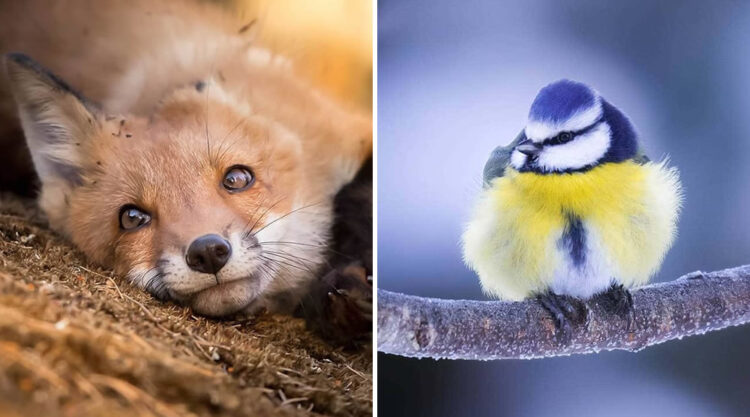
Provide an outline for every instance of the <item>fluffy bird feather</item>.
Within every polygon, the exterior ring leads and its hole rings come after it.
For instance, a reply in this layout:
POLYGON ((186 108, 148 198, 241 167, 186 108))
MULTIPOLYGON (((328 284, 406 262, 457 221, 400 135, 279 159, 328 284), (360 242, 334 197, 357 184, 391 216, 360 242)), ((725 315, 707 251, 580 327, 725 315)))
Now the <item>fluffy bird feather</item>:
POLYGON ((462 238, 465 263, 478 273, 482 287, 488 295, 507 300, 519 300, 546 292, 584 298, 606 291, 613 285, 636 286, 646 283, 658 270, 676 235, 676 225, 682 199, 682 190, 677 169, 668 166, 668 160, 653 164, 636 146, 634 130, 625 116, 583 84, 566 81, 552 84, 541 91, 533 106, 526 129, 509 146, 496 148, 485 168, 485 184, 462 238), (557 100, 567 105, 566 109, 556 110, 545 102, 546 112, 557 116, 553 119, 538 118, 540 97, 548 102, 550 89, 557 100), (581 119, 582 113, 588 124, 574 120, 577 129, 561 140, 556 140, 571 119, 581 119), (531 154, 522 153, 521 145, 530 143, 536 146, 531 154), (570 108, 570 101, 581 103, 578 109, 570 108), (576 100, 565 100, 565 93, 571 91, 568 97, 576 100))

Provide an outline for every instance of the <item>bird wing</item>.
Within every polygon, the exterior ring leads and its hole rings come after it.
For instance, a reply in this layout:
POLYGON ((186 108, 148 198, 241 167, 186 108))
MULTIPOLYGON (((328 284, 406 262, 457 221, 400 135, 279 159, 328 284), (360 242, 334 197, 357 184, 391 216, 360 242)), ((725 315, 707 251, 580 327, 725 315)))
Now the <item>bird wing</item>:
POLYGON ((484 186, 487 187, 491 181, 495 178, 503 176, 506 168, 510 164, 510 160, 513 149, 517 146, 518 142, 524 138, 524 129, 519 134, 510 144, 503 146, 499 146, 493 150, 483 170, 483 178, 484 186))
POLYGON ((639 147, 636 154, 633 158, 633 160, 637 163, 641 165, 643 165, 650 162, 651 161, 649 157, 647 156, 643 147, 639 146, 639 147))

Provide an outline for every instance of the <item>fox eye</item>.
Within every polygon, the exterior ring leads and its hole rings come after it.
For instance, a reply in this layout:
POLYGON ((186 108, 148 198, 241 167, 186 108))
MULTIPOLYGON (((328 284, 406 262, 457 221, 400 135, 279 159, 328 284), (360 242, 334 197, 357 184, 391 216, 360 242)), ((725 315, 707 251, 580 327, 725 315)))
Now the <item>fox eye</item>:
POLYGON ((151 217, 148 213, 133 205, 125 205, 120 210, 119 220, 121 229, 129 231, 137 229, 151 222, 151 217))
POLYGON ((230 168, 226 173, 222 182, 224 188, 231 192, 235 192, 242 191, 250 187, 255 182, 255 178, 251 170, 245 166, 237 165, 230 168))

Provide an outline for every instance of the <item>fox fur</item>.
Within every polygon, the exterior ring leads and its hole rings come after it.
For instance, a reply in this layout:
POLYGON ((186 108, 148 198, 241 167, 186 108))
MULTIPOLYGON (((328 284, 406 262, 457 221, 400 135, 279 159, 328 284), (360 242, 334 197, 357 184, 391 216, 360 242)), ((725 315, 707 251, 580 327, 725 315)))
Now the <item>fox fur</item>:
POLYGON ((6 57, 0 77, 0 145, 6 162, 15 165, 1 180, 6 187, 31 177, 32 162, 40 182, 39 203, 51 226, 78 246, 91 260, 114 270, 155 295, 184 303, 203 315, 216 316, 261 309, 289 312, 295 309, 296 291, 312 279, 325 260, 333 219, 333 199, 339 189, 350 181, 372 153, 372 124, 370 116, 338 104, 297 76, 290 61, 254 44, 245 24, 213 4, 181 0, 158 1, 83 0, 55 1, 0 2, 0 53, 21 52, 6 57), (189 270, 184 251, 199 235, 219 234, 232 244, 232 257, 216 275, 189 270), (228 168, 238 164, 251 168, 256 182, 244 192, 229 193, 220 184, 228 168), (152 222, 136 230, 121 230, 118 223, 120 208, 131 203, 149 212, 152 222), (30 162, 19 135, 22 128, 31 155, 30 162))

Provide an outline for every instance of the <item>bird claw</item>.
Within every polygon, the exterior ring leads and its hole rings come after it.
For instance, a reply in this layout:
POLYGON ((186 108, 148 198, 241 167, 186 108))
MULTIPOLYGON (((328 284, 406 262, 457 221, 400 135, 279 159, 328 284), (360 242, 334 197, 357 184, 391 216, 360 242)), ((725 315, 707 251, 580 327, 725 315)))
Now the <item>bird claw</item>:
POLYGON ((605 309, 615 314, 619 317, 627 321, 627 328, 629 331, 634 321, 634 312, 632 295, 629 290, 620 284, 613 284, 608 291, 602 293, 599 297, 605 309))
POLYGON ((556 328, 564 339, 568 339, 572 333, 573 325, 582 323, 585 321, 587 314, 586 306, 581 301, 569 296, 553 294, 551 291, 538 296, 538 299, 541 304, 552 316, 555 322, 556 328))

